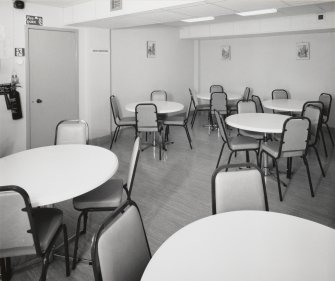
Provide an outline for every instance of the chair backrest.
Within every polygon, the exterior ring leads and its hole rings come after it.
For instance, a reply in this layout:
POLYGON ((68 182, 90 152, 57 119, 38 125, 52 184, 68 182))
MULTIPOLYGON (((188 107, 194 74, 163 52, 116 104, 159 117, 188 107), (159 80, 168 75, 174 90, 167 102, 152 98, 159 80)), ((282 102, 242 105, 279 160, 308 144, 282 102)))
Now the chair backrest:
POLYGON ((136 128, 137 132, 139 132, 158 131, 158 123, 157 108, 155 104, 149 103, 139 103, 135 108, 136 128))
POLYGON ((320 107, 318 104, 310 103, 305 103, 304 108, 303 106, 302 116, 303 116, 309 119, 311 124, 310 134, 309 145, 315 145, 318 139, 319 129, 321 128, 322 116, 322 110, 323 106, 322 102, 320 107))
POLYGON ((245 100, 241 100, 237 102, 237 112, 240 113, 257 113, 256 103, 252 100, 244 101, 245 100))
POLYGON ((251 99, 255 102, 256 106, 257 113, 264 113, 264 110, 260 97, 256 95, 252 95, 252 98, 251 99))
POLYGON ((272 91, 272 99, 287 99, 289 98, 288 93, 285 89, 276 89, 272 91))
POLYGON ((67 144, 88 144, 89 128, 87 122, 83 120, 63 120, 58 123, 56 127, 55 142, 56 145, 67 144))
POLYGON ((118 123, 120 120, 120 115, 118 103, 117 99, 115 95, 111 95, 110 98, 110 102, 113 118, 116 125, 118 125, 118 123))
POLYGON ((217 93, 221 93, 225 91, 224 90, 223 86, 219 85, 211 85, 210 88, 210 92, 211 94, 215 92, 217 93))
POLYGON ((227 103, 228 105, 227 98, 227 94, 224 92, 215 92, 211 93, 210 105, 210 109, 212 112, 216 110, 217 111, 221 114, 227 114, 227 103))
POLYGON ((241 210, 258 210, 267 211, 269 210, 266 190, 263 172, 255 165, 251 163, 242 163, 244 164, 226 165, 218 167, 214 172, 212 176, 212 213, 215 214, 225 212, 241 210), (234 171, 223 171, 227 168, 245 168, 247 167, 251 167, 251 169, 246 169, 234 171))
POLYGON ((150 100, 153 101, 167 101, 167 92, 163 90, 156 90, 152 92, 151 92, 150 96, 150 100))
POLYGON ((32 219, 31 208, 29 197, 25 190, 16 186, 1 186, 0 191, 0 258, 36 254, 41 255, 41 251, 39 242, 32 219))
POLYGON ((197 101, 194 97, 191 89, 189 87, 189 91, 192 104, 195 110, 197 103, 197 101))
POLYGON ((112 215, 105 220, 93 238, 91 253, 92 258, 95 281, 105 281, 109 280, 118 281, 139 281, 147 265, 151 258, 151 253, 140 213, 136 204, 132 200, 128 200, 121 207, 114 211, 112 215))
POLYGON ((219 128, 219 132, 221 137, 224 142, 228 143, 228 137, 225 123, 222 117, 218 112, 219 111, 214 111, 215 117, 219 128))
POLYGON ((283 132, 281 138, 279 150, 279 157, 292 157, 305 155, 309 140, 310 130, 311 125, 309 119, 305 117, 289 117, 284 123, 283 128, 283 132))
POLYGON ((192 104, 192 100, 190 100, 190 102, 187 108, 185 115, 185 120, 184 120, 186 123, 187 125, 189 117, 192 104))
POLYGON ((248 87, 246 87, 244 91, 244 93, 242 99, 242 100, 247 101, 250 99, 250 95, 251 89, 248 87))
POLYGON ((329 119, 329 116, 331 111, 332 99, 332 95, 331 95, 327 93, 321 93, 318 100, 322 102, 324 106, 323 111, 323 115, 324 117, 323 122, 327 123, 329 119))
POLYGON ((132 190, 134 180, 136 171, 137 165, 139 159, 140 151, 140 139, 141 138, 137 137, 134 143, 131 157, 130 162, 128 174, 127 183, 128 197, 130 197, 132 190))

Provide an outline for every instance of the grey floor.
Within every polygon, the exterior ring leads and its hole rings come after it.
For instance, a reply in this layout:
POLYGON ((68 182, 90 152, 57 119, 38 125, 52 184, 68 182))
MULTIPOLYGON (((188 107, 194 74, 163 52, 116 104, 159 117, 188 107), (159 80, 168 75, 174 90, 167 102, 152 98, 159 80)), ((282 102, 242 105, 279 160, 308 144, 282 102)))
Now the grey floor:
MULTIPOLYGON (((205 114, 195 122, 194 130, 190 130, 193 143, 193 150, 190 149, 185 132, 183 128, 171 128, 170 137, 174 142, 164 154, 162 162, 158 158, 158 149, 150 148, 142 152, 139 160, 132 197, 138 204, 142 215, 152 253, 154 253, 167 238, 184 226, 198 219, 211 215, 211 202, 210 181, 222 143, 215 130, 210 136, 207 129, 201 126, 207 122, 205 114)), ((326 177, 322 178, 313 150, 309 154, 308 159, 311 167, 312 179, 316 195, 313 199, 310 194, 306 172, 302 160, 298 159, 293 161, 293 176, 284 190, 284 202, 279 201, 276 182, 269 177, 266 181, 270 211, 289 214, 308 219, 335 228, 335 153, 331 145, 328 134, 326 134, 327 145, 330 156, 326 159, 322 148, 319 149, 323 165, 326 172, 326 177)), ((120 177, 125 180, 127 176, 128 166, 134 138, 134 130, 130 128, 122 130, 119 137, 112 150, 119 157, 119 169, 116 177, 120 177)), ((70 277, 66 278, 63 259, 55 258, 48 271, 48 280, 94 280, 91 266, 83 263, 79 264, 76 270, 72 271, 70 277)), ((89 218, 89 229, 87 234, 81 237, 79 256, 90 259, 90 242, 93 234, 108 213, 92 214, 89 218)), ((40 263, 36 263, 27 269, 20 266, 22 259, 14 259, 14 275, 12 280, 38 280, 41 268, 40 263)), ((64 217, 70 233, 73 233, 78 213, 72 209, 72 201, 66 201, 56 205, 64 211, 64 217)), ((236 163, 244 161, 245 157, 242 153, 231 161, 236 163)), ((222 158, 222 163, 226 162, 228 155, 226 150, 222 158)), ((286 163, 284 159, 279 165, 283 171, 286 163)), ((102 145, 109 148, 109 142, 102 145)), ((250 160, 255 161, 254 155, 250 160)), ((72 256, 72 242, 70 248, 72 256)))

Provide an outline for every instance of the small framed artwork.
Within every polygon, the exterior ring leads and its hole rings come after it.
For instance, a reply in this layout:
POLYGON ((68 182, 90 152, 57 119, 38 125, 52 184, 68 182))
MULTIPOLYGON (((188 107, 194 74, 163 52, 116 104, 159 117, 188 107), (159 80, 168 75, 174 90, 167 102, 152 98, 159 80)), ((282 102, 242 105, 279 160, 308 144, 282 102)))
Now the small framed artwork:
POLYGON ((156 56, 156 42, 154 41, 147 41, 147 58, 155 58, 156 56))
POLYGON ((231 58, 231 49, 230 45, 225 45, 221 47, 221 56, 223 60, 230 60, 231 58))
POLYGON ((309 60, 310 58, 310 46, 308 42, 301 42, 296 44, 296 59, 301 60, 309 60))

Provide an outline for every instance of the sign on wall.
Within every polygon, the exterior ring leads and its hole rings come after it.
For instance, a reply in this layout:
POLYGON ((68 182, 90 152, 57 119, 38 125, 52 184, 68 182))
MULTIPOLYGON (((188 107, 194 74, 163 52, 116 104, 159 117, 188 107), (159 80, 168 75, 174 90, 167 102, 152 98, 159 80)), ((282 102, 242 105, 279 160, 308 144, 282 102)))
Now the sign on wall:
POLYGON ((25 49, 23 48, 15 48, 15 56, 17 57, 21 57, 25 56, 25 49))
POLYGON ((111 6, 111 11, 118 10, 122 8, 122 0, 110 0, 111 6))
POLYGON ((26 15, 26 24, 29 25, 35 25, 42 26, 43 24, 43 17, 39 16, 36 16, 26 15))

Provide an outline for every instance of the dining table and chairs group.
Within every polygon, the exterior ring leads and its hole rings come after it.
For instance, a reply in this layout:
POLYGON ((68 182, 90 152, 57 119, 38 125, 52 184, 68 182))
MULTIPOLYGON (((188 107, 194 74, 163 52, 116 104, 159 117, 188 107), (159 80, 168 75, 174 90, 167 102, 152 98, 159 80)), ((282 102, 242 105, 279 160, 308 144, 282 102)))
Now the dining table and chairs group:
POLYGON ((320 139, 328 158, 323 128, 327 129, 332 145, 334 144, 328 124, 332 100, 331 94, 322 93, 318 100, 294 100, 286 89, 274 89, 267 99, 253 93, 249 86, 239 93, 226 91, 222 85, 212 84, 207 92, 197 93, 189 88, 185 93, 187 104, 169 99, 170 95, 164 90, 153 90, 147 98, 120 105, 116 95, 111 95, 109 101, 115 129, 109 149, 89 144, 89 124, 83 120, 62 120, 56 125, 54 145, 30 149, 0 158, 0 259, 2 280, 10 280, 12 275, 11 257, 35 254, 42 259, 41 281, 47 280, 47 269, 58 249, 59 237, 63 233, 62 244, 65 262, 66 276, 70 276, 70 259, 74 271, 79 263, 85 261, 92 265, 94 280, 160 281, 235 280, 319 280, 330 281, 335 280, 335 230, 321 224, 294 216, 271 211, 267 188, 274 169, 280 203, 288 195, 283 193, 282 186, 289 187, 280 176, 280 160, 286 159, 286 181, 293 177, 293 159, 302 158, 306 171, 311 197, 317 196, 307 155, 313 148, 323 177, 328 175, 322 164, 318 146, 320 139), (174 132, 172 127, 184 128, 188 142, 187 153, 193 153, 202 142, 192 141, 195 131, 204 130, 200 119, 194 127, 198 113, 205 113, 209 134, 205 131, 208 142, 219 143, 221 148, 215 155, 213 173, 208 176, 208 184, 211 195, 211 214, 184 226, 166 240, 152 257, 145 224, 138 206, 133 199, 132 190, 136 184, 135 177, 145 145, 159 149, 159 162, 163 167, 168 158, 163 158, 174 132), (127 176, 125 181, 115 176, 120 165, 114 146, 123 128, 131 128, 134 132, 127 176), (80 252, 80 237, 86 233, 89 226, 89 215, 95 212, 107 212, 106 217, 95 231, 90 246, 91 259, 82 258, 80 252), (72 200, 72 208, 77 217, 74 236, 69 239, 63 211, 54 205, 67 200, 72 200), (69 253, 69 243, 74 238, 73 254, 69 253), (218 129, 218 138, 210 132, 218 129), (242 152, 244 161, 236 157, 242 152), (128 112, 124 118, 122 112, 128 112))

